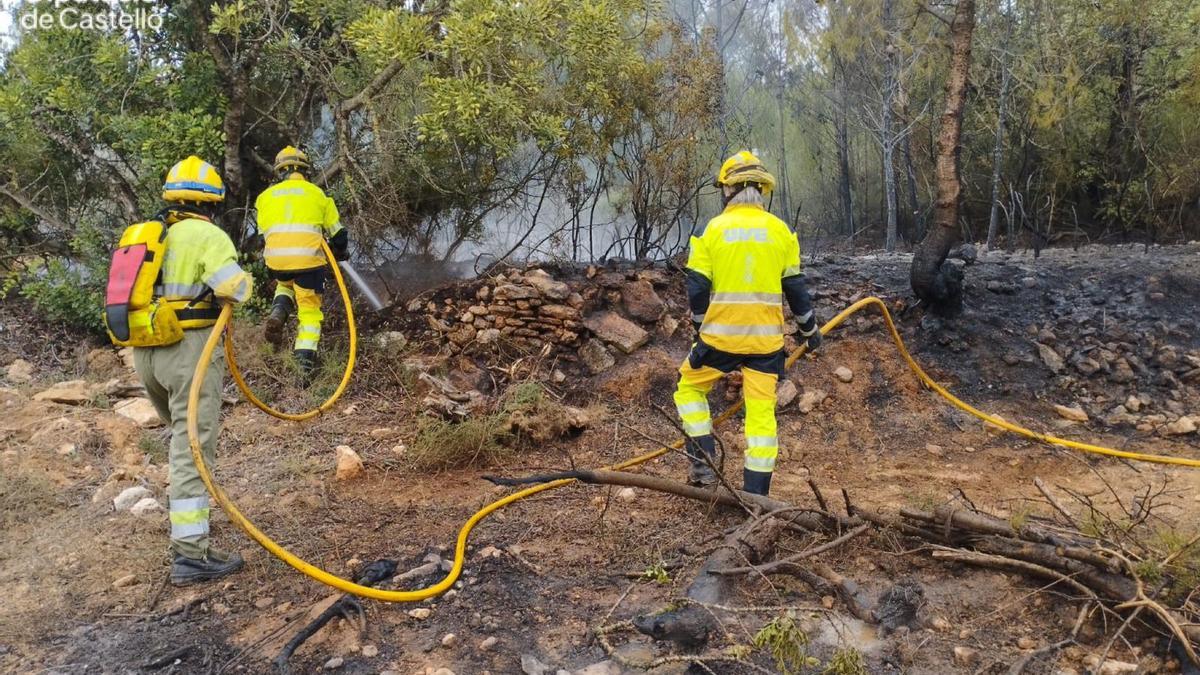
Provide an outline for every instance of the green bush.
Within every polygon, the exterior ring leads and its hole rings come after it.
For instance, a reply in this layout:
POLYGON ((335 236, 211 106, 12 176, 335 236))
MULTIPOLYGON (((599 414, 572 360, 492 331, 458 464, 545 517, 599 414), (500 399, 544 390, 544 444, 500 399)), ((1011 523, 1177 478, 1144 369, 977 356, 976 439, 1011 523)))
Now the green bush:
POLYGON ((37 273, 27 275, 20 285, 20 295, 30 301, 40 314, 47 319, 96 334, 104 334, 104 326, 102 316, 103 296, 99 280, 85 271, 68 265, 64 260, 51 260, 44 269, 37 273))

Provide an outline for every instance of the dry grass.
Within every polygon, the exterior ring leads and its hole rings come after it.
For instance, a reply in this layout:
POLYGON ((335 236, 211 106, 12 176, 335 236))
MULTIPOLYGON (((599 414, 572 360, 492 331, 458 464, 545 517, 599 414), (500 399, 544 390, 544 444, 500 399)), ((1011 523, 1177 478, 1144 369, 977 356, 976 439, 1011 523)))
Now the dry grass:
POLYGON ((50 479, 39 473, 20 468, 11 468, 0 472, 0 529, 6 529, 18 523, 33 520, 40 514, 49 511, 56 511, 64 506, 59 491, 50 479))

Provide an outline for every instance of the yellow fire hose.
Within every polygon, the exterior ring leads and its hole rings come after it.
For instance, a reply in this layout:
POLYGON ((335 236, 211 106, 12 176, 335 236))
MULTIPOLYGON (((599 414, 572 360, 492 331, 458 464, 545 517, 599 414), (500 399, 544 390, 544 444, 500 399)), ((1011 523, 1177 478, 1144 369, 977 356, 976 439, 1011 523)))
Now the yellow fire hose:
MULTIPOLYGON (((394 591, 360 585, 316 567, 293 554, 255 527, 214 481, 203 459, 199 442, 197 413, 200 391, 218 341, 229 324, 232 307, 224 305, 197 364, 189 394, 187 426, 192 455, 202 479, 215 500, 244 532, 273 555, 312 579, 348 593, 389 602, 414 602, 439 595, 450 589, 462 573, 468 537, 475 526, 493 512, 516 501, 573 483, 575 479, 561 479, 523 489, 486 505, 464 523, 457 536, 453 566, 447 576, 435 585, 423 589, 394 591)), ((1060 438, 1030 430, 985 413, 960 400, 926 374, 913 359, 906 348, 885 304, 879 298, 867 297, 852 304, 823 326, 820 331, 826 335, 855 313, 869 306, 875 306, 880 310, 899 353, 912 371, 922 382, 956 407, 1002 429, 1042 442, 1087 452, 1138 461, 1200 468, 1200 460, 1124 451, 1060 438)), ((348 293, 336 264, 331 263, 346 309, 351 341, 348 364, 340 385, 331 397, 316 409, 301 414, 289 414, 271 409, 253 394, 238 371, 230 339, 225 345, 230 370, 241 391, 259 408, 281 419, 301 420, 308 419, 328 409, 344 391, 351 374, 357 338, 348 293)), ((620 471, 641 464, 683 446, 682 438, 671 445, 627 460, 606 468, 620 471)), ((713 422, 719 426, 738 411, 742 404, 738 402, 725 410, 713 422)), ((788 357, 785 367, 790 368, 807 351, 803 344, 788 357)), ((326 246, 327 259, 332 261, 333 257, 326 246)))

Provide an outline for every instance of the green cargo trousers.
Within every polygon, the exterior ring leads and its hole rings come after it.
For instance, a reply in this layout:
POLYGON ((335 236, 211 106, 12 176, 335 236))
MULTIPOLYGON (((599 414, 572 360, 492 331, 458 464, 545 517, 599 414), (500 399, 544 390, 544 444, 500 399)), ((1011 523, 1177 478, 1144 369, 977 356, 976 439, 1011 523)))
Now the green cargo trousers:
MULTIPOLYGON (((185 330, 182 341, 170 346, 134 349, 135 368, 158 414, 170 427, 172 432, 169 453, 169 515, 171 527, 171 547, 174 552, 187 558, 203 558, 209 550, 209 496, 192 457, 187 430, 187 410, 189 393, 195 368, 209 334, 205 329, 185 330)), ((219 421, 225 365, 223 352, 219 347, 214 354, 199 399, 198 428, 205 464, 211 471, 215 466, 215 454, 220 427, 219 421)))

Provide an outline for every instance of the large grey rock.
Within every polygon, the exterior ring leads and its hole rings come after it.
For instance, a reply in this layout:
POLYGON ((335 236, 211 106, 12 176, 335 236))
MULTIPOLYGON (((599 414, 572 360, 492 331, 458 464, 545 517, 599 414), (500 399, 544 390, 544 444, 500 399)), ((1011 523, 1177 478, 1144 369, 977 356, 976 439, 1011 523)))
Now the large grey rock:
POLYGON ((624 353, 629 354, 646 344, 650 337, 649 333, 630 321, 610 311, 594 314, 584 319, 584 325, 601 340, 614 346, 624 353))
POLYGON ((566 283, 554 279, 547 273, 542 270, 532 270, 525 275, 524 279, 526 284, 535 288, 546 298, 559 301, 566 300, 572 292, 566 283))
POLYGON ((151 517, 156 516, 165 512, 164 508, 158 500, 152 497, 146 497, 141 499, 130 508, 130 513, 135 516, 140 517, 151 517))

